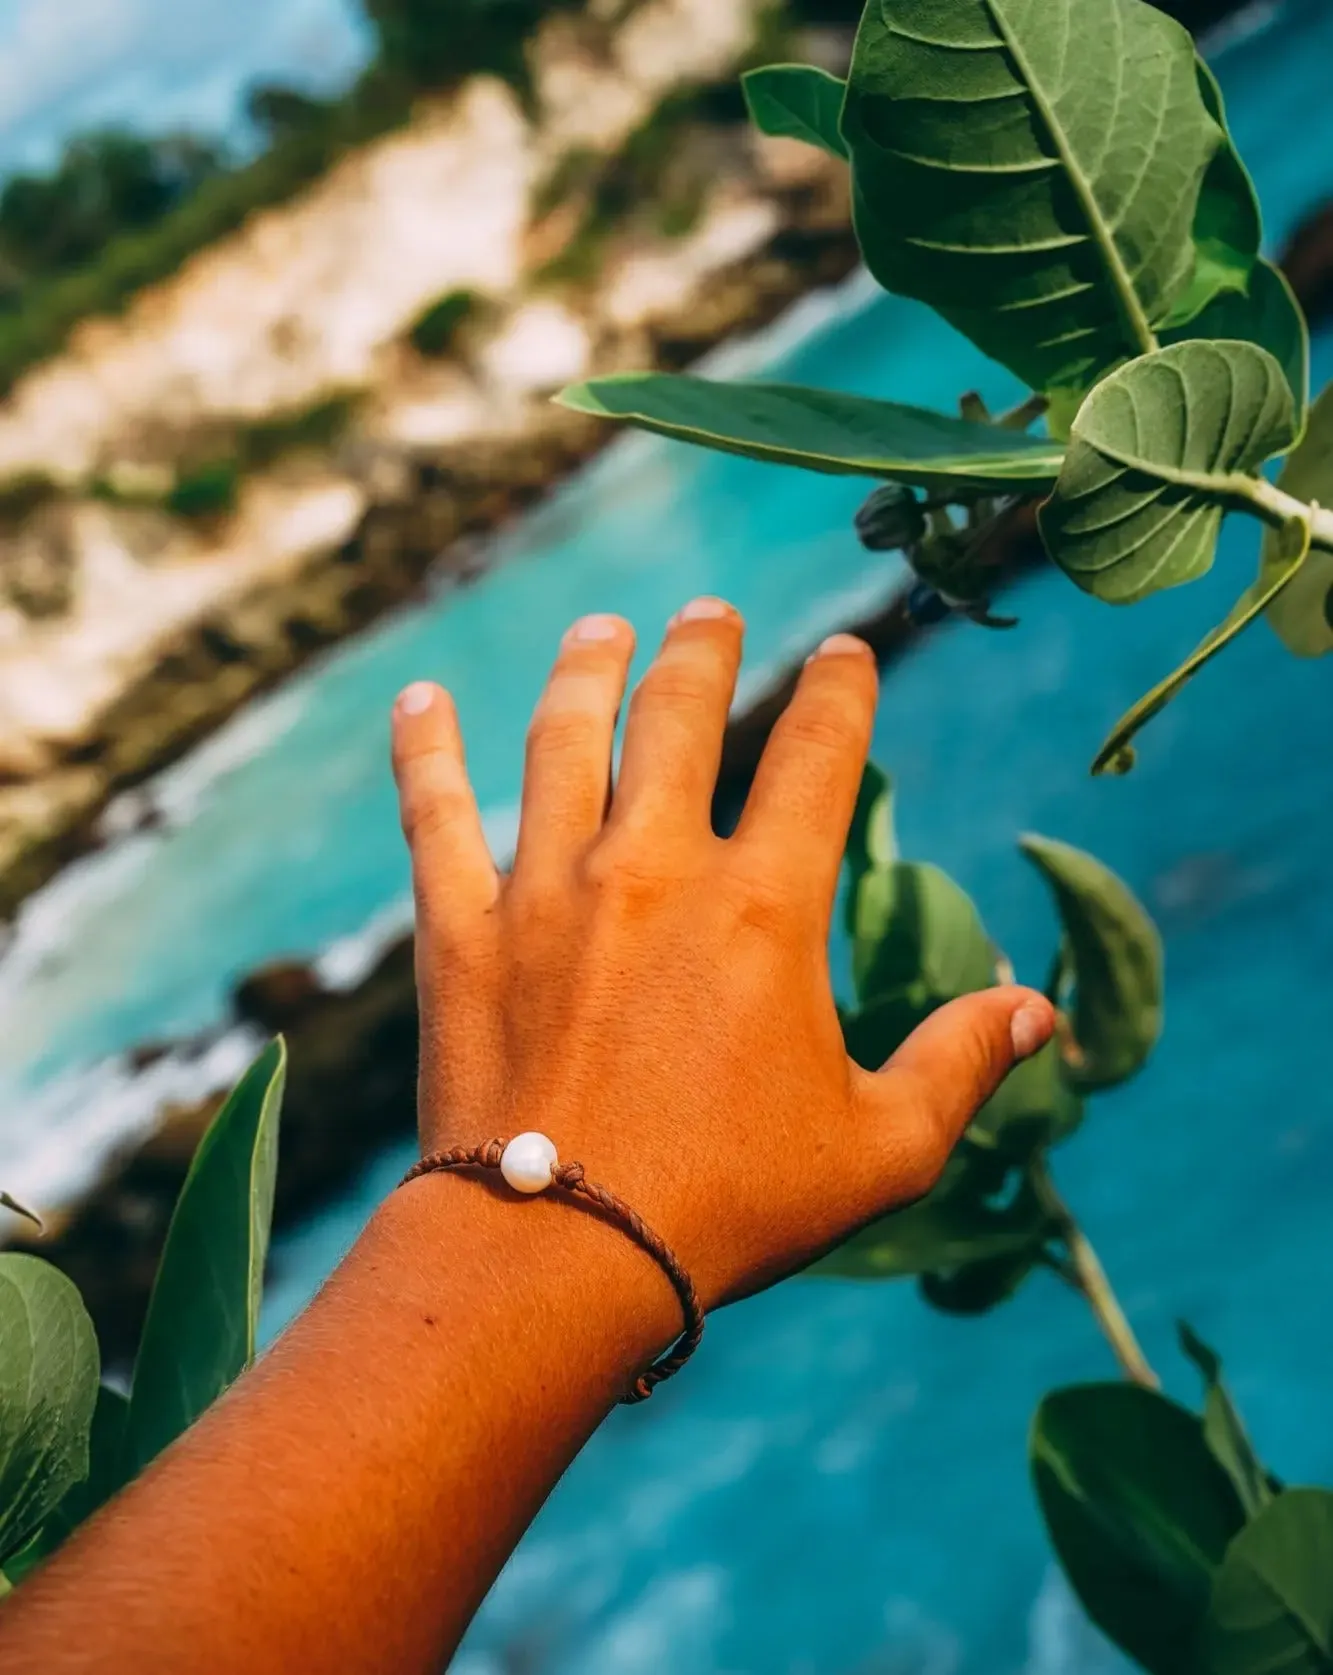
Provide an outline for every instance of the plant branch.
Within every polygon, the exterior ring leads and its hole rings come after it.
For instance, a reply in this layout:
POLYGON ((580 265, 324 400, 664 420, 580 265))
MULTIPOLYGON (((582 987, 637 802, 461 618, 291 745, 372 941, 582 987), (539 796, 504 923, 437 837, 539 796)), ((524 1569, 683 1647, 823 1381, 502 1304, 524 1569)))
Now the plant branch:
POLYGON ((1055 1225, 1068 1257, 1064 1260, 1052 1256, 1047 1263, 1074 1289, 1083 1296, 1127 1379, 1148 1389, 1158 1389, 1161 1383, 1145 1356, 1117 1298, 1095 1250, 1057 1190, 1043 1158, 1039 1158, 1030 1167, 1030 1179, 1039 1199, 1055 1225))
POLYGON ((1311 529, 1311 548, 1333 552, 1333 510, 1303 501, 1287 493, 1265 478, 1247 478, 1243 497, 1251 508, 1266 522, 1281 527, 1295 520, 1305 521, 1311 529))

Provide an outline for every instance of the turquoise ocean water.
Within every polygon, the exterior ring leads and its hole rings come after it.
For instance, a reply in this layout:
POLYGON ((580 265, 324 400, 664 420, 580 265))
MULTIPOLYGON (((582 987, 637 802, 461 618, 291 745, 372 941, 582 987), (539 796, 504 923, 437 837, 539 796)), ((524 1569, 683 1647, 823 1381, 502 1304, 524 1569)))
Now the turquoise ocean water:
MULTIPOLYGON (((1161 1051, 1139 1082, 1099 1102, 1058 1168, 1171 1390, 1193 1397, 1172 1329, 1182 1314, 1226 1354, 1234 1388, 1273 1467, 1288 1478, 1333 1480, 1333 1345, 1325 1330, 1333 1192, 1333 1130, 1324 1060, 1333 903, 1325 862, 1333 839, 1333 782, 1323 757, 1333 693, 1328 668, 1291 661, 1262 626, 1244 639, 1144 736, 1140 770, 1123 782, 1091 782, 1085 766, 1109 723, 1223 615, 1252 572, 1255 533, 1237 522, 1207 581, 1125 613, 1094 605, 1052 574, 1014 593, 1022 629, 1008 636, 951 626, 887 678, 875 754, 898 778, 903 847, 956 873, 1026 976, 1041 976, 1054 931, 1042 889, 1013 850, 1015 833, 1032 827, 1096 849, 1125 874, 1160 917, 1168 947, 1168 1028, 1161 1051)), ((1108 1357, 1073 1301, 1043 1279, 981 1322, 933 1316, 908 1288, 800 1281, 715 1318, 696 1366, 646 1407, 614 1414, 564 1481, 494 1590, 457 1665, 468 1674, 683 1671, 705 1675, 1090 1675, 1121 1667, 1073 1611, 1050 1567, 1024 1478, 1024 1431, 1038 1393, 1053 1383, 1111 1373, 1108 1357)), ((351 645, 250 712, 157 787, 173 827, 123 843, 68 874, 34 903, 0 969, 0 1160, 14 1189, 49 1190, 141 1110, 113 1055, 138 1041, 202 1027, 221 1017, 228 982, 260 958, 326 947, 330 973, 351 977, 379 932, 401 921, 405 877, 384 756, 386 706, 406 679, 432 674, 458 693, 479 790, 499 848, 512 837, 523 724, 563 625, 586 609, 623 610, 651 648, 669 611, 695 591, 726 593, 749 616, 753 679, 895 584, 894 570, 856 548, 848 523, 865 487, 631 439, 525 524, 504 567, 351 645)), ((1275 241, 1333 180, 1333 12, 1299 4, 1217 57, 1236 136, 1260 183, 1275 241)), ((816 304, 756 352, 784 377, 942 405, 973 384, 999 402, 1009 389, 923 310, 851 286, 822 317, 816 304)), ((392 1152, 341 1202, 279 1242, 269 1303, 270 1331, 307 1297, 403 1166, 392 1152)), ((1316 381, 1333 376, 1333 338, 1316 344, 1316 381)))

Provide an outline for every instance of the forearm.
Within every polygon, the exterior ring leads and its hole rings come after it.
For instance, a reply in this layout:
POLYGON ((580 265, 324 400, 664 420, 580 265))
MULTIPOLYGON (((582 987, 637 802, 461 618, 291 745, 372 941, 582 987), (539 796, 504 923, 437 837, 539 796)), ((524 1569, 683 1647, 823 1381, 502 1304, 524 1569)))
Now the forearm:
POLYGON ((242 1675, 439 1671, 516 1541, 570 1460, 642 1366, 678 1328, 678 1306, 660 1270, 622 1234, 560 1196, 517 1202, 477 1180, 436 1176, 416 1182, 391 1197, 313 1307, 225 1399, 5 1606, 4 1649, 14 1666, 64 1671, 182 1669, 242 1675))

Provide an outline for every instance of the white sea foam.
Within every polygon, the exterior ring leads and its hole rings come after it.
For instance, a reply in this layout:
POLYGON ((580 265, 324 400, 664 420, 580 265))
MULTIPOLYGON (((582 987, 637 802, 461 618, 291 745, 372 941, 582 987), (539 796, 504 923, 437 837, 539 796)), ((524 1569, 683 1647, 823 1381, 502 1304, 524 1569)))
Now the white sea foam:
POLYGON ((115 1156, 153 1129, 166 1108, 194 1104, 233 1084, 258 1052, 263 1040, 255 1030, 238 1025, 198 1049, 172 1051, 140 1070, 122 1056, 60 1075, 23 1099, 0 1131, 0 1182, 21 1201, 48 1211, 78 1197, 104 1172, 115 1156))
POLYGON ((154 779, 151 787, 152 807, 171 825, 184 825, 197 816, 230 774, 265 752, 286 734, 305 708, 309 691, 304 684, 289 686, 240 710, 216 733, 154 779))
POLYGON ((150 813, 172 827, 190 823, 235 770, 263 753, 285 734, 304 707, 305 694, 293 688, 241 712, 186 757, 145 784, 113 800, 98 827, 106 846, 74 861, 21 904, 0 960, 0 1016, 7 1000, 52 963, 75 957, 90 917, 100 905, 122 897, 138 887, 162 839, 156 831, 144 829, 144 816, 150 813))
POLYGON ((328 988, 343 991, 353 989, 368 976, 389 946, 412 927, 413 905, 410 895, 396 898, 376 912, 360 930, 331 942, 313 961, 313 968, 320 981, 328 988))

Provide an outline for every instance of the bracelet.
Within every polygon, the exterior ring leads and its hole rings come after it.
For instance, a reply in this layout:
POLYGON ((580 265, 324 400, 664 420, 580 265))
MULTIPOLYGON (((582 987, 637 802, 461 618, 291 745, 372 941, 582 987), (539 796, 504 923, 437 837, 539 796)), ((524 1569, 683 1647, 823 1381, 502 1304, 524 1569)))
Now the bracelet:
POLYGON ((507 1142, 494 1139, 470 1149, 458 1147, 426 1155, 408 1170, 400 1186, 429 1173, 475 1167, 499 1170, 510 1187, 526 1195, 536 1194, 553 1185, 588 1199, 658 1262, 675 1288, 685 1316, 685 1327, 669 1351, 639 1376, 622 1402, 633 1404, 647 1399, 656 1386, 679 1371, 698 1346, 704 1330, 704 1316, 694 1284, 670 1247, 627 1205, 608 1189, 588 1181, 579 1162, 560 1163, 555 1145, 545 1134, 525 1131, 507 1142))

